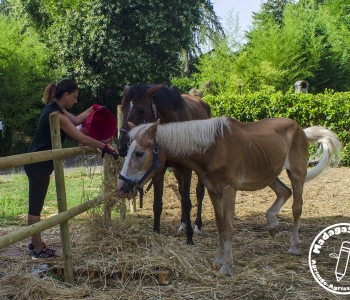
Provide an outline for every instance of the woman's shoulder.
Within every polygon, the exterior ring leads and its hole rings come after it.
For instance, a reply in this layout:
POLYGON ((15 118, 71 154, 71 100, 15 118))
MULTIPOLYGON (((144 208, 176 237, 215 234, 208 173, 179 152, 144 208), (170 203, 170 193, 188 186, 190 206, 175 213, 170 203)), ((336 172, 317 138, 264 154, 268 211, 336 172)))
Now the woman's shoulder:
POLYGON ((48 104, 44 107, 43 112, 51 113, 57 111, 61 113, 63 113, 62 109, 61 108, 56 102, 51 102, 53 103, 48 104))

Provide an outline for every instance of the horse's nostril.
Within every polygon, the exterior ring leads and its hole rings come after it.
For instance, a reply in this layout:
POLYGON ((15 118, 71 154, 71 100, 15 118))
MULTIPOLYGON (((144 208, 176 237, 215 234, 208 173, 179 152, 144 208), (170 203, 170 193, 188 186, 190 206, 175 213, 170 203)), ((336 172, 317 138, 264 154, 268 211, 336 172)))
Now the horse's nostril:
POLYGON ((126 157, 126 153, 122 151, 119 151, 119 156, 122 157, 126 157))
POLYGON ((122 192, 127 194, 132 190, 132 186, 128 183, 124 182, 123 185, 122 190, 124 191, 122 192))
POLYGON ((126 144, 124 147, 124 145, 120 147, 118 147, 119 156, 120 155, 121 157, 125 157, 127 154, 127 149, 126 144))

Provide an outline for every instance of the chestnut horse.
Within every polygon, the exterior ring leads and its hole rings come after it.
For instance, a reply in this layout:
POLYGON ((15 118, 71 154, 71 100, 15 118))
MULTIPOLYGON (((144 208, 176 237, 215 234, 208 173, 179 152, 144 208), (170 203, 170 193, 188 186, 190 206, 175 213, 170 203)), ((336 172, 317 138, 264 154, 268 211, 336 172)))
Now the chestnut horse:
POLYGON ((318 126, 314 126, 303 130, 293 119, 283 118, 264 119, 256 122, 243 123, 233 118, 222 117, 205 120, 159 125, 159 122, 141 125, 132 129, 130 135, 132 142, 117 185, 117 190, 120 196, 130 193, 132 184, 125 187, 125 180, 142 186, 153 177, 156 167, 151 168, 152 172, 147 172, 155 160, 164 165, 165 160, 170 160, 183 165, 194 170, 207 189, 215 211, 216 225, 218 232, 218 255, 214 262, 221 265, 219 273, 231 275, 232 262, 232 248, 233 226, 236 194, 238 190, 252 191, 262 189, 268 186, 275 192, 277 197, 275 201, 266 213, 268 227, 270 235, 275 235, 279 228, 276 215, 289 197, 293 194, 293 203, 292 207, 294 223, 289 252, 293 254, 300 254, 297 247, 299 242, 298 231, 298 226, 302 210, 302 198, 304 183, 313 179, 322 173, 327 166, 335 167, 339 162, 341 143, 335 134, 331 131, 318 126), (308 171, 308 157, 309 143, 319 143, 322 147, 322 155, 317 165, 308 171), (277 176, 285 169, 291 182, 292 190, 283 183, 277 176))
MULTIPOLYGON (((179 89, 175 86, 169 88, 162 85, 137 85, 132 87, 126 86, 124 88, 125 95, 122 101, 123 124, 120 130, 120 135, 118 143, 118 151, 120 156, 126 156, 129 139, 128 134, 129 129, 128 121, 136 125, 153 122, 159 119, 162 124, 166 123, 210 118, 211 114, 209 105, 200 98, 186 94, 181 95, 179 89)), ((154 213, 154 231, 160 233, 160 216, 162 212, 162 200, 164 175, 167 167, 173 167, 174 174, 178 182, 178 186, 181 197, 182 213, 180 229, 181 230, 186 228, 187 240, 189 244, 193 243, 192 239, 193 233, 190 221, 190 212, 192 206, 190 196, 190 190, 192 171, 191 169, 177 164, 173 162, 167 162, 159 172, 158 176, 154 181, 154 203, 153 207, 154 213)), ((202 203, 204 196, 204 186, 199 180, 196 187, 197 205, 197 216, 195 222, 195 233, 201 233, 202 222, 201 215, 202 203)))

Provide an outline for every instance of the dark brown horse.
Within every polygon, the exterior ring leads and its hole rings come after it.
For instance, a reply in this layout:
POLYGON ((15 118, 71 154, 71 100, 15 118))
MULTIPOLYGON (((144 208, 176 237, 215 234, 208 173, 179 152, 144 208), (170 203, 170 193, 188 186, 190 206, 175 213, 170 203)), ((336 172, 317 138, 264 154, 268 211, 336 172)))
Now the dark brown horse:
MULTIPOLYGON (((137 85, 132 87, 124 86, 125 95, 122 102, 123 120, 123 125, 120 131, 120 137, 118 143, 119 156, 126 156, 129 140, 128 132, 130 128, 128 122, 138 125, 145 123, 153 122, 159 119, 162 124, 167 123, 210 118, 210 106, 200 98, 186 94, 181 95, 179 89, 175 86, 169 88, 162 85, 137 85)), ((190 190, 192 171, 191 169, 173 162, 166 162, 162 169, 158 171, 158 175, 154 182, 154 203, 153 207, 154 213, 154 230, 159 233, 160 231, 160 216, 162 212, 162 200, 165 172, 167 167, 173 167, 173 171, 178 183, 178 186, 181 197, 182 211, 180 230, 186 228, 187 242, 192 243, 193 232, 190 220, 190 213, 192 206, 190 196, 190 190)), ((197 216, 195 222, 195 232, 200 233, 202 225, 201 213, 204 194, 204 186, 199 180, 196 187, 197 205, 197 216)))
POLYGON ((137 126, 129 132, 132 143, 118 181, 117 188, 118 194, 123 197, 131 193, 130 185, 134 182, 142 186, 154 176, 157 167, 151 168, 156 160, 162 165, 167 159, 183 165, 194 170, 207 189, 215 211, 216 225, 218 232, 218 255, 214 262, 221 265, 220 273, 231 275, 232 261, 232 243, 236 194, 238 190, 245 190, 249 191, 258 190, 269 186, 275 193, 277 197, 275 201, 266 213, 268 228, 271 235, 275 235, 279 227, 276 215, 293 193, 293 203, 292 208, 294 220, 293 232, 289 252, 293 254, 300 254, 297 247, 299 242, 298 228, 303 202, 302 198, 304 183, 316 178, 328 166, 335 167, 339 161, 341 145, 337 136, 331 131, 318 126, 314 126, 303 130, 295 121, 285 118, 278 118, 266 119, 256 122, 242 123, 235 119, 225 117, 221 118, 159 125, 159 122, 137 126), (319 143, 322 148, 322 155, 317 165, 308 171, 307 167, 308 159, 309 143, 319 143), (278 177, 283 170, 286 170, 292 186, 292 190, 283 183, 278 177), (125 180, 131 183, 125 188, 125 180))

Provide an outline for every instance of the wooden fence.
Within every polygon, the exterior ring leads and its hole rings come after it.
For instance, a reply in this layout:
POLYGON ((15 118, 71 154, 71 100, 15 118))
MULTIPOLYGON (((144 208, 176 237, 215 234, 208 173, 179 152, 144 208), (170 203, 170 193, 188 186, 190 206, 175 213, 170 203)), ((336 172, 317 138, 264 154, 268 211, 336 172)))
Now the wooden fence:
MULTIPOLYGON (((64 176, 63 159, 69 157, 80 156, 94 153, 97 154, 95 149, 87 146, 62 149, 60 138, 60 129, 58 115, 50 115, 51 134, 53 150, 29 153, 5 157, 0 158, 0 170, 6 169, 49 160, 53 160, 54 164, 54 169, 58 207, 58 214, 54 216, 6 235, 0 237, 0 249, 31 236, 35 233, 43 231, 59 224, 61 235, 63 259, 65 272, 65 281, 72 284, 74 280, 72 258, 70 239, 68 224, 68 220, 94 207, 105 204, 105 216, 111 218, 111 210, 114 203, 111 200, 115 193, 115 185, 117 176, 119 169, 117 165, 122 163, 122 161, 116 161, 107 154, 104 160, 104 195, 67 210, 66 192, 65 187, 64 176), (105 167, 108 165, 113 167, 105 167)), ((121 219, 124 220, 126 215, 126 209, 125 202, 121 201, 120 212, 121 219)), ((121 125, 121 118, 118 118, 118 129, 121 125)))

